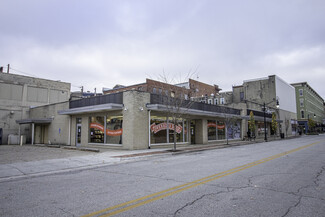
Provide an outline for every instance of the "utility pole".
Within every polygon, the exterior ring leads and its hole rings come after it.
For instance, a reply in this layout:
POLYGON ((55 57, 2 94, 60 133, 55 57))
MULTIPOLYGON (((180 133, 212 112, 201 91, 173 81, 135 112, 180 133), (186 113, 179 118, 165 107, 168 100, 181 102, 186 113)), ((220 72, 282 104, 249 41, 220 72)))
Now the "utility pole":
POLYGON ((7 71, 8 75, 9 74, 10 66, 10 64, 8 64, 7 71))

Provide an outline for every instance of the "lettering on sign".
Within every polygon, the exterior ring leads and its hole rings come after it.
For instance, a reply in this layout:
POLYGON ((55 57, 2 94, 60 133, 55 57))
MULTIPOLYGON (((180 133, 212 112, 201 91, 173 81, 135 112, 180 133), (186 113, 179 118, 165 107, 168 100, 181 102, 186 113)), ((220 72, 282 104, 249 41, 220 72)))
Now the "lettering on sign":
MULTIPOLYGON (((166 130, 167 129, 167 125, 170 130, 174 130, 174 124, 172 123, 167 124, 166 122, 162 123, 159 124, 157 126, 156 123, 154 123, 150 126, 151 132, 153 132, 155 134, 160 131, 162 130, 166 130)), ((181 125, 176 125, 176 133, 180 134, 181 133, 183 128, 182 127, 181 125)))
MULTIPOLYGON (((122 135, 123 131, 123 129, 119 129, 115 130, 106 129, 106 135, 111 136, 118 136, 122 135)), ((99 130, 103 132, 105 131, 104 128, 104 126, 100 124, 96 123, 90 123, 90 128, 94 128, 99 130)))

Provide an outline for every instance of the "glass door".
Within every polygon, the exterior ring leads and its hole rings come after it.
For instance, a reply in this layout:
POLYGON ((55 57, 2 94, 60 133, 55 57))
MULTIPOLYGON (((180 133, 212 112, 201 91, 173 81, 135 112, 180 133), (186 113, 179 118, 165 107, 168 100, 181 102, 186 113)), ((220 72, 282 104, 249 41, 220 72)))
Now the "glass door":
POLYGON ((81 124, 77 124, 76 130, 77 128, 76 137, 76 146, 80 146, 81 144, 81 124))

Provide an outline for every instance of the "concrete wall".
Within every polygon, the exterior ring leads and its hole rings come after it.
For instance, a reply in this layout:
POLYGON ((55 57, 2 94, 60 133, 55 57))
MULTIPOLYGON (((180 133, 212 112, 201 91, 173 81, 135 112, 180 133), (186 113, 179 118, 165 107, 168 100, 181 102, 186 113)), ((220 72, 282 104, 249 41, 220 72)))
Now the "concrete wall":
POLYGON ((296 100, 295 92, 295 88, 280 78, 276 76, 275 77, 275 82, 277 99, 279 103, 280 108, 283 110, 288 111, 293 113, 297 113, 296 100))
MULTIPOLYGON (((64 103, 59 103, 32 108, 30 111, 30 118, 53 118, 52 123, 48 125, 42 130, 45 130, 44 134, 45 138, 43 139, 44 143, 59 144, 64 144, 66 145, 70 143, 69 138, 69 133, 70 117, 67 115, 58 115, 58 110, 67 110, 69 107, 69 102, 62 102, 64 103)), ((35 133, 35 144, 40 137, 41 127, 37 127, 35 133)))
POLYGON ((123 148, 128 149, 144 149, 148 148, 149 140, 149 135, 148 137, 149 129, 149 116, 148 111, 145 105, 150 102, 150 95, 149 93, 134 91, 123 92, 123 101, 125 109, 123 111, 123 148))
MULTIPOLYGON (((16 120, 27 119, 29 118, 29 111, 30 107, 43 105, 63 101, 67 101, 69 98, 71 84, 62 82, 36 78, 14 74, 2 73, 0 71, 0 126, 3 130, 2 144, 7 144, 7 139, 9 134, 18 134, 19 126, 16 122, 16 120)), ((26 135, 27 137, 27 142, 31 141, 30 133, 31 131, 29 125, 21 125, 21 134, 26 135)))
POLYGON ((208 142, 208 138, 207 123, 207 119, 203 118, 201 119, 196 119, 195 122, 196 126, 195 127, 195 144, 207 144, 208 142))

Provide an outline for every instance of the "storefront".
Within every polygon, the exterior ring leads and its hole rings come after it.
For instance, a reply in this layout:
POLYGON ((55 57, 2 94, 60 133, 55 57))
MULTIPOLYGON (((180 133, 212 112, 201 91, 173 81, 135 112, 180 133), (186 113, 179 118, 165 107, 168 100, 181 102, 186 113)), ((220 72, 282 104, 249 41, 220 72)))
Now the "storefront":
POLYGON ((233 121, 227 125, 225 121, 219 120, 208 120, 207 126, 208 136, 208 141, 223 140, 227 139, 226 135, 228 135, 228 139, 240 139, 241 137, 241 122, 239 121, 233 121))
POLYGON ((123 116, 114 116, 107 115, 103 116, 90 116, 89 119, 89 143, 104 144, 122 144, 122 139, 123 129, 122 125, 123 121, 123 116))
MULTIPOLYGON (((152 146, 167 145, 173 144, 174 140, 178 144, 207 144, 211 141, 220 140, 225 140, 227 133, 229 139, 235 139, 240 138, 240 110, 230 109, 230 117, 236 117, 239 124, 226 126, 226 123, 223 118, 225 112, 229 111, 225 108, 221 108, 215 105, 197 104, 191 109, 181 109, 179 113, 183 113, 174 120, 171 114, 163 104, 152 104, 149 93, 134 91, 128 91, 120 93, 119 97, 123 96, 119 103, 111 103, 107 100, 108 103, 100 104, 106 99, 82 99, 68 109, 59 111, 59 115, 70 115, 70 121, 69 127, 70 137, 70 144, 74 146, 86 146, 95 147, 99 145, 104 146, 109 146, 124 149, 146 149, 152 146)), ((111 97, 110 100, 116 101, 116 99, 111 97)), ((104 98, 110 96, 101 96, 104 98)))
POLYGON ((185 119, 180 118, 176 119, 176 124, 175 126, 174 121, 172 118, 168 118, 165 116, 160 116, 154 115, 150 117, 150 143, 153 145, 157 144, 174 143, 174 131, 176 131, 176 143, 184 143, 188 142, 188 121, 185 119))

